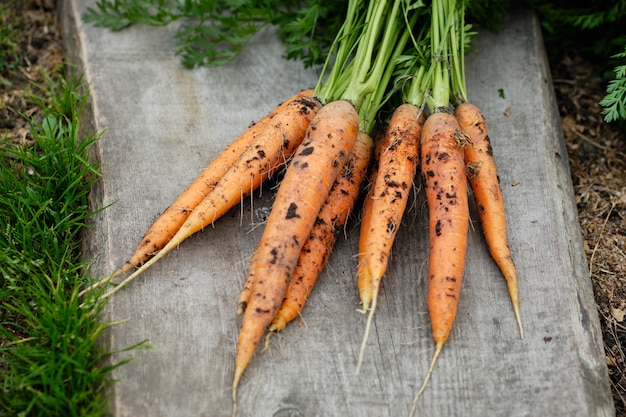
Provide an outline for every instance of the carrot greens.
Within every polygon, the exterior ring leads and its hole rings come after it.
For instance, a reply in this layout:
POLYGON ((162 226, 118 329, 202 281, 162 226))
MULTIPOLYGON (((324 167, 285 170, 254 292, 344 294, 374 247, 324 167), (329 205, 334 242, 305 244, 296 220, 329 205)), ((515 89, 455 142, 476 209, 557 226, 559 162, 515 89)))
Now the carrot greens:
POLYGON ((427 9, 418 4, 406 9, 406 2, 402 0, 374 1, 368 2, 350 1, 345 22, 337 36, 338 42, 331 49, 314 94, 323 102, 339 99, 349 100, 357 109, 361 123, 361 130, 370 134, 376 122, 376 116, 383 105, 388 101, 397 68, 408 60, 405 55, 407 43, 418 20, 426 15, 427 9))
POLYGON ((346 2, 341 0, 300 0, 289 2, 276 0, 98 0, 95 7, 89 7, 83 17, 86 22, 118 31, 134 24, 142 24, 152 26, 165 26, 175 22, 181 22, 176 35, 177 53, 186 67, 204 66, 213 67, 220 66, 234 59, 255 34, 268 25, 274 25, 285 46, 286 56, 292 59, 299 59, 307 66, 321 64, 325 59, 329 46, 342 23, 341 18, 346 9, 346 2))

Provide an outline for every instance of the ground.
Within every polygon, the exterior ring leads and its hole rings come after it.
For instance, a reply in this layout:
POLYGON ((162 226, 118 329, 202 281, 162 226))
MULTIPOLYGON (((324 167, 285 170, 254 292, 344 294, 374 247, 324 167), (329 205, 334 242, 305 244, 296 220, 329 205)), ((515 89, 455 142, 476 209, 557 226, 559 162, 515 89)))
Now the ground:
POLYGON ((626 342, 626 262, 626 143, 625 130, 603 122, 599 102, 604 94, 604 87, 595 73, 596 67, 571 50, 560 62, 552 66, 552 75, 567 148, 583 239, 597 306, 602 325, 606 356, 618 417, 626 416, 626 373, 625 352, 621 342, 626 342))
MULTIPOLYGON (((621 345, 626 342, 626 220, 626 132, 616 125, 605 123, 601 116, 601 108, 598 103, 603 96, 605 87, 596 73, 597 67, 574 50, 566 52, 560 61, 552 65, 552 76, 566 142, 583 239, 597 306, 602 325, 607 363, 618 417, 626 417, 626 347, 621 345)), ((26 89, 32 89, 32 83, 44 83, 41 71, 51 74, 61 71, 64 58, 61 33, 56 16, 56 0, 14 1, 16 19, 12 21, 19 30, 18 51, 21 59, 16 67, 0 71, 0 138, 6 137, 13 144, 25 144, 31 139, 27 122, 22 116, 37 116, 37 108, 28 103, 26 89)))

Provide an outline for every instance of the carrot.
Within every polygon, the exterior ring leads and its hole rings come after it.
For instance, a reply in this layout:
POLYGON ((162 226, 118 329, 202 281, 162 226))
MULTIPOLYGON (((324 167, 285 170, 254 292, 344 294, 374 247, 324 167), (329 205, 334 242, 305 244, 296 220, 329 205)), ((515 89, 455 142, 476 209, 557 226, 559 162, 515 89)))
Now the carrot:
POLYGON ((464 154, 468 180, 473 192, 485 238, 489 251, 505 278, 521 337, 524 338, 524 333, 520 313, 516 270, 508 243, 504 205, 503 199, 487 127, 485 120, 479 108, 468 102, 456 106, 455 115, 464 132, 469 136, 470 145, 464 147, 464 154))
MULTIPOLYGON (((281 310, 276 314, 269 331, 281 331, 287 323, 295 318, 301 311, 319 274, 323 269, 330 254, 335 241, 335 232, 344 225, 349 214, 352 210, 365 174, 369 164, 373 145, 371 137, 363 132, 359 132, 350 158, 332 188, 316 220, 310 235, 303 246, 294 274, 287 289, 281 310)), ((237 304, 237 315, 244 314, 255 280, 254 270, 250 270, 239 297, 237 304)), ((251 265, 255 264, 258 251, 252 257, 251 265)))
POLYGON ((453 115, 446 112, 435 112, 429 116, 424 125, 422 134, 421 161, 429 215, 428 306, 435 346, 435 351, 426 377, 413 403, 412 416, 415 409, 417 401, 426 387, 442 349, 450 334, 456 316, 465 263, 469 214, 463 148, 466 140, 457 121, 453 115))
POLYGON ((310 121, 321 106, 318 99, 303 97, 292 101, 268 123, 259 134, 259 138, 254 145, 249 146, 223 176, 211 191, 192 212, 178 231, 158 253, 113 289, 102 296, 107 297, 116 292, 168 253, 174 249, 187 238, 209 225, 226 213, 244 197, 249 195, 279 167, 283 165, 303 140, 310 121))
POLYGON ((419 145, 422 126, 424 120, 423 113, 419 107, 409 104, 403 104, 394 111, 383 140, 376 179, 371 194, 367 197, 359 240, 358 288, 364 314, 369 310, 365 333, 361 347, 356 370, 358 375, 361 366, 373 316, 377 305, 377 298, 381 281, 386 271, 392 246, 406 208, 419 160, 419 145))
POLYGON ((368 169, 373 146, 372 138, 363 132, 359 132, 349 160, 344 167, 332 188, 325 203, 322 207, 309 236, 303 247, 292 277, 287 287, 284 299, 269 328, 270 333, 283 330, 288 323, 300 315, 318 277, 324 268, 329 258, 336 240, 338 232, 346 223, 348 216, 352 211, 368 169))
POLYGON ((362 204, 357 259, 357 286, 362 307, 363 305, 363 298, 369 300, 368 306, 361 308, 360 312, 366 313, 372 298, 371 288, 366 290, 362 290, 364 281, 370 281, 367 271, 366 265, 368 260, 368 239, 364 238, 370 228, 373 210, 373 205, 375 200, 374 196, 376 180, 380 167, 380 156, 385 145, 385 138, 387 135, 387 127, 385 130, 377 135, 374 150, 374 158, 369 175, 368 190, 362 204))
POLYGON ((340 170, 348 158, 356 138, 359 124, 358 114, 352 104, 342 99, 325 105, 311 121, 304 140, 296 152, 286 171, 279 188, 262 236, 256 249, 258 253, 254 257, 255 262, 249 269, 256 276, 242 321, 239 335, 232 392, 234 415, 236 412, 236 392, 239 381, 266 329, 281 306, 289 280, 292 276, 303 245, 310 233, 316 218, 340 170))
POLYGON ((99 281, 86 290, 92 289, 100 286, 142 264, 152 257, 157 252, 162 249, 177 232, 196 206, 210 193, 221 178, 245 150, 259 138, 264 128, 271 123, 277 114, 285 109, 290 102, 303 97, 312 97, 312 89, 301 91, 281 103, 261 119, 252 125, 238 138, 226 147, 202 172, 188 187, 154 222, 141 240, 132 256, 127 260, 125 264, 108 277, 99 281))
MULTIPOLYGON (((384 138, 388 129, 384 129, 377 134, 374 145, 373 158, 368 178, 367 192, 362 204, 360 224, 360 238, 362 235, 365 228, 369 226, 372 216, 372 207, 374 200, 373 196, 376 179, 379 169, 380 154, 385 143, 384 138)), ((357 279, 359 279, 362 268, 361 265, 365 265, 365 261, 367 252, 367 240, 359 238, 358 246, 357 279)))
MULTIPOLYGON (((373 159, 368 178, 367 193, 364 199, 361 212, 361 220, 360 218, 361 227, 360 236, 362 233, 364 227, 368 226, 371 221, 373 198, 374 187, 378 173, 380 157, 384 143, 384 137, 386 133, 386 129, 377 134, 374 145, 373 159)), ((357 269, 360 270, 360 266, 365 264, 365 256, 367 252, 366 247, 367 240, 363 239, 359 239, 358 250, 358 258, 357 269)))

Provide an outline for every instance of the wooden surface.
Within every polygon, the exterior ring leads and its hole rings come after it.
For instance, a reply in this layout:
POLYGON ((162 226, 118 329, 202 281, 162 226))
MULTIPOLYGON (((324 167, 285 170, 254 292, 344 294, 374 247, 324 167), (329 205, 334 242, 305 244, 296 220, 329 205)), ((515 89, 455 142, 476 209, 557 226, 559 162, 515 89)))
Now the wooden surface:
MULTIPOLYGON (((488 255, 476 217, 470 231, 466 269, 457 321, 430 383, 419 404, 418 416, 609 416, 614 414, 599 326, 581 240, 563 140, 537 22, 530 12, 515 10, 498 35, 481 31, 467 60, 470 99, 481 106, 489 124, 509 219, 511 248, 519 270, 521 309, 527 338, 520 340, 503 279, 488 255)), ((118 33, 82 24, 79 17, 94 1, 64 0, 61 12, 67 46, 92 88, 94 126, 106 131, 97 149, 105 175, 93 194, 94 206, 113 205, 100 214, 86 242, 94 276, 104 276, 124 262, 153 221, 216 154, 252 122, 297 90, 315 85, 317 73, 281 59, 282 47, 270 30, 262 32, 236 61, 220 69, 183 69, 174 53, 174 28, 133 27, 118 33)), ((239 388, 239 417, 335 416, 379 417, 407 415, 414 395, 427 370, 433 349, 426 306, 427 213, 421 191, 406 214, 380 294, 379 305, 361 373, 355 377, 356 359, 366 320, 360 312, 355 281, 357 230, 353 221, 337 245, 300 320, 291 324, 263 355, 257 352, 239 388)), ((262 221, 271 204, 273 190, 268 189, 188 241, 111 300, 104 319, 114 321, 128 318, 128 322, 113 327, 102 342, 116 350, 147 338, 154 349, 134 353, 136 360, 116 370, 111 402, 115 417, 230 416, 233 366, 240 318, 235 315, 236 299, 246 275, 248 261, 262 231, 262 221)))

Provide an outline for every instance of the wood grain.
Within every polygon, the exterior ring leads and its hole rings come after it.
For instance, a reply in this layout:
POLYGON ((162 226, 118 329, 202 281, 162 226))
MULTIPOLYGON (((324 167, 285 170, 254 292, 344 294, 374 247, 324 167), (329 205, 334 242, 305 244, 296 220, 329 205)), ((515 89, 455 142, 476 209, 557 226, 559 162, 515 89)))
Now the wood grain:
MULTIPOLYGON (((419 403, 418 416, 614 416, 597 315, 587 271, 560 124, 537 21, 530 12, 515 9, 505 21, 499 34, 480 31, 466 65, 470 99, 481 107, 488 121, 510 224, 510 243, 519 272, 521 311, 527 338, 520 340, 504 282, 486 249, 474 209, 469 238, 468 258, 457 321, 426 392, 419 403)), ((295 91, 313 86, 318 74, 281 58, 282 47, 272 31, 263 31, 236 61, 220 69, 183 69, 174 53, 173 28, 133 27, 118 33, 82 24, 79 16, 96 1, 63 0, 62 12, 66 42, 92 89, 94 126, 106 131, 97 148, 105 176, 92 194, 94 207, 113 204, 99 215, 84 243, 94 276, 104 276, 124 262, 150 224, 218 152, 246 127, 295 91)), ((239 387, 239 416, 262 417, 312 416, 381 417, 407 415, 414 394, 426 372, 433 348, 426 305, 427 213, 417 177, 415 195, 398 236, 384 281, 361 375, 353 374, 366 317, 357 311, 356 268, 357 224, 353 221, 338 242, 326 271, 322 274, 299 323, 291 323, 265 354, 256 354, 239 387)), ((133 353, 137 360, 116 370, 111 402, 115 417, 138 416, 231 416, 230 390, 240 317, 235 316, 237 296, 245 278, 249 259, 262 231, 262 222, 272 202, 273 190, 268 186, 220 221, 190 239, 109 302, 105 320, 130 320, 111 329, 101 343, 116 350, 147 338, 154 349, 133 353)))

